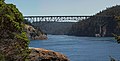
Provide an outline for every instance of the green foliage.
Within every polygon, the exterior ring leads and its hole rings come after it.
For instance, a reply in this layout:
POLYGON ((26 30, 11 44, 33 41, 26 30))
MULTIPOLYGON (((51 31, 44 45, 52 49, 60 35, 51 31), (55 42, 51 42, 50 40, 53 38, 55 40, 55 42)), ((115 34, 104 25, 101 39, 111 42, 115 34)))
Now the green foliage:
MULTIPOLYGON (((23 32, 19 35, 20 34, 16 34, 16 38, 21 40, 28 41, 29 40, 26 35, 26 32, 23 32)), ((26 43, 29 44, 29 42, 26 43)))
MULTIPOLYGON (((10 55, 9 55, 6 53, 3 54, 5 55, 0 55, 0 59, 5 57, 6 61, 17 61, 15 60, 20 61, 25 61, 27 56, 28 56, 29 52, 28 46, 29 42, 28 37, 27 39, 26 33, 22 30, 24 29, 24 25, 22 24, 24 20, 23 21, 23 16, 21 12, 17 9, 15 5, 11 4, 8 4, 4 3, 4 0, 0 0, 0 41, 2 41, 0 44, 2 46, 4 46, 5 45, 7 49, 8 47, 8 50, 10 46, 13 50, 11 50, 12 54, 10 55), (4 41, 5 38, 5 40, 7 39, 8 41, 4 41), (12 38, 12 42, 11 40, 12 38), (5 42, 6 44, 4 44, 5 42)), ((5 47, 1 47, 4 48, 5 48, 5 47)), ((2 52, 4 51, 3 49, 2 52)), ((5 51, 7 51, 6 49, 5 51)))
POLYGON ((4 1, 5 0, 0 0, 0 6, 1 6, 5 4, 4 1))
POLYGON ((4 55, 0 53, 0 61, 5 61, 4 55))
POLYGON ((18 22, 23 22, 23 17, 22 12, 21 14, 17 8, 16 10, 16 6, 12 4, 7 4, 10 9, 11 7, 11 9, 13 12, 18 22))

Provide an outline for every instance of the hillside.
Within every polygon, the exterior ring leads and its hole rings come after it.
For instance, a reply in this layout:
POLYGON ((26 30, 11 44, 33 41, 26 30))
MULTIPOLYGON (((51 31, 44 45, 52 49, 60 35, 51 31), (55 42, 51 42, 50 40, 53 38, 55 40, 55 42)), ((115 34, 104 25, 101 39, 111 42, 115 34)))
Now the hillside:
POLYGON ((69 32, 70 34, 68 35, 82 36, 91 36, 89 37, 94 36, 102 36, 102 37, 106 36, 104 37, 109 36, 113 36, 112 33, 120 35, 120 25, 117 23, 119 23, 117 19, 115 18, 118 16, 120 16, 120 5, 116 5, 118 6, 115 6, 108 8, 107 9, 102 11, 98 13, 92 17, 84 20, 80 21, 77 23, 73 25, 72 26, 71 30, 69 32), (95 16, 114 16, 112 17, 94 17, 95 16))
POLYGON ((74 25, 74 22, 46 22, 42 21, 44 22, 35 22, 31 24, 33 25, 39 29, 42 29, 42 31, 48 34, 52 34, 61 35, 67 34, 70 29, 71 29, 73 23, 74 25))

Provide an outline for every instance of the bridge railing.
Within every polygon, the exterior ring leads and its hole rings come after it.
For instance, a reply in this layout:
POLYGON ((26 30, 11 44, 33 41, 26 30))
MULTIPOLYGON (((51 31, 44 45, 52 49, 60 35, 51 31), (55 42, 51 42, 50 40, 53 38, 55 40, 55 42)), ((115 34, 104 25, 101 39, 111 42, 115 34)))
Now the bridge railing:
POLYGON ((43 21, 47 21, 60 22, 73 22, 71 21, 75 22, 79 22, 78 21, 87 19, 93 17, 112 17, 114 16, 109 16, 105 15, 107 16, 24 16, 24 20, 25 19, 31 22, 43 21))

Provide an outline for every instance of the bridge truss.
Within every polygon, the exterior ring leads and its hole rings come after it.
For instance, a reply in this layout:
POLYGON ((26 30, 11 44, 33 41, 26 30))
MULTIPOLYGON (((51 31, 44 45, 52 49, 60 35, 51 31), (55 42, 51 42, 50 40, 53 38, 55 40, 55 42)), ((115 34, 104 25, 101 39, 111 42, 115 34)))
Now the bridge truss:
POLYGON ((112 16, 24 16, 24 20, 25 19, 31 22, 38 22, 43 21, 47 21, 60 22, 73 22, 71 21, 77 22, 81 20, 83 20, 93 17, 114 17, 112 16))

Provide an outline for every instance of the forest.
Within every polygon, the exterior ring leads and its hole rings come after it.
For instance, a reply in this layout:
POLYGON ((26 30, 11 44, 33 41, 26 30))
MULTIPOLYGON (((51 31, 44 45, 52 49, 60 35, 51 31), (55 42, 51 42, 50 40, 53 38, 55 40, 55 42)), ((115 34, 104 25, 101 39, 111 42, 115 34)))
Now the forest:
POLYGON ((104 9, 106 10, 101 11, 98 13, 89 18, 78 22, 71 26, 73 27, 71 29, 68 33, 68 35, 82 36, 86 36, 93 37, 95 36, 106 37, 114 36, 112 35, 115 34, 120 35, 120 24, 119 20, 120 12, 120 5, 116 5, 116 6, 111 7, 104 9), (101 16, 102 17, 97 17, 97 16, 101 16))

